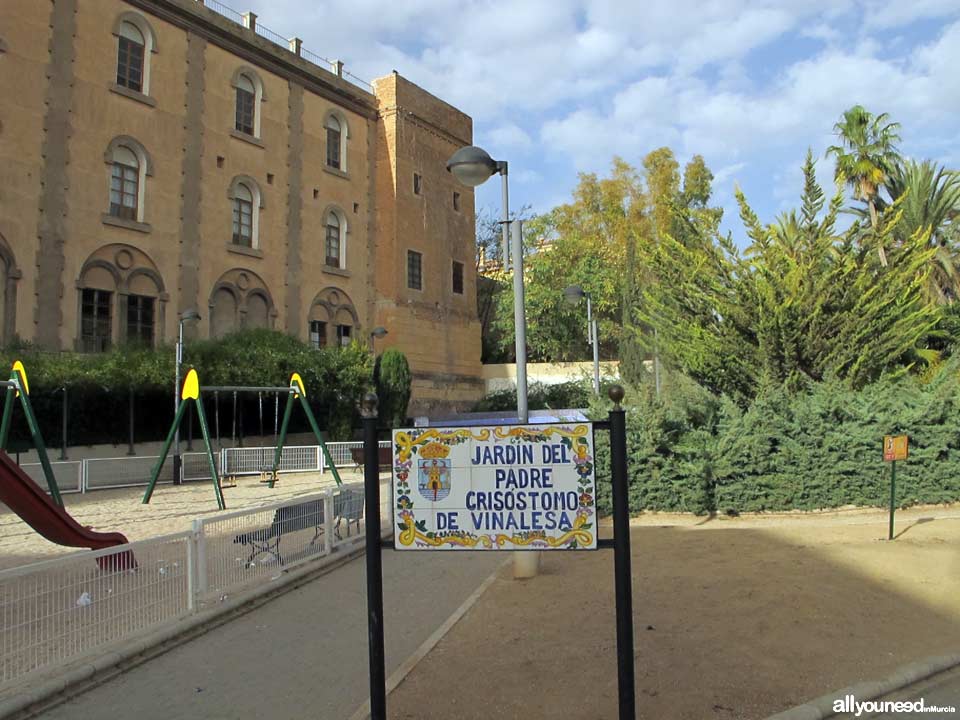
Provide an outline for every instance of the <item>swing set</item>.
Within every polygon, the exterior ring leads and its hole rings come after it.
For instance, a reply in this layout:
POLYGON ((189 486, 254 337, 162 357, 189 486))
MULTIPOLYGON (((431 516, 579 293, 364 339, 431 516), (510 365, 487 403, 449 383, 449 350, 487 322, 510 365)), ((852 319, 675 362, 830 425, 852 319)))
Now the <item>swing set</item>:
POLYGON ((282 452, 295 402, 299 400, 320 448, 338 486, 343 485, 307 399, 304 384, 298 373, 293 373, 288 387, 224 386, 200 386, 196 370, 191 369, 185 378, 181 393, 181 402, 156 464, 153 469, 150 480, 142 500, 143 505, 149 503, 175 435, 182 422, 191 400, 196 410, 204 443, 219 510, 226 509, 220 476, 214 456, 208 423, 200 393, 214 392, 217 441, 220 445, 219 396, 220 392, 233 393, 234 407, 233 427, 236 438, 236 419, 237 393, 255 393, 259 395, 260 421, 262 427, 262 398, 264 393, 275 393, 275 451, 271 469, 263 472, 267 477, 263 480, 273 489, 277 481, 282 452), (288 396, 279 435, 277 431, 277 418, 279 414, 279 397, 282 392, 288 396))
POLYGON ((13 363, 9 380, 0 382, 0 386, 5 388, 6 395, 0 428, 0 451, 6 451, 7 447, 14 406, 18 397, 26 418, 32 441, 39 458, 44 476, 53 502, 63 509, 63 500, 52 469, 36 416, 29 398, 29 386, 24 365, 18 360, 13 363))

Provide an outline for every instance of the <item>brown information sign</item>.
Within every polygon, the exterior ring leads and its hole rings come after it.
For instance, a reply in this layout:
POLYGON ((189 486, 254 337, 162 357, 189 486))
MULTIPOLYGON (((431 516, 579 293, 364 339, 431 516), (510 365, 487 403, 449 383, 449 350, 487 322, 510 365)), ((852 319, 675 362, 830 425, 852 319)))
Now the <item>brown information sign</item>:
POLYGON ((908 436, 904 435, 898 436, 884 436, 883 445, 883 460, 888 461, 905 460, 908 456, 908 436))

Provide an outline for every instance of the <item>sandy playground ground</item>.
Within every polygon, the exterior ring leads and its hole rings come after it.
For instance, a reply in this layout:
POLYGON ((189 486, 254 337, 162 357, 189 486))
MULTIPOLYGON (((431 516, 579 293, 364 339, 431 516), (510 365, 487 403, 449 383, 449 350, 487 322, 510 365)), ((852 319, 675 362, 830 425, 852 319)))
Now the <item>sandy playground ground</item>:
MULTIPOLYGON (((115 531, 124 533, 130 542, 190 530, 192 519, 200 517, 214 517, 219 514, 266 505, 318 492, 335 485, 331 472, 322 473, 284 473, 273 490, 259 481, 259 476, 241 476, 236 487, 223 489, 227 511, 218 511, 212 481, 191 482, 178 486, 167 484, 157 485, 149 505, 141 504, 145 487, 137 487, 92 491, 86 494, 63 494, 65 508, 81 524, 102 532, 115 531)), ((0 570, 83 550, 57 545, 46 540, 4 505, 0 504, 0 570)), ((344 484, 362 482, 362 472, 356 472, 351 468, 340 468, 339 473, 344 484)))
MULTIPOLYGON (((901 665, 935 655, 960 651, 960 505, 897 512, 896 542, 887 542, 887 515, 877 510, 714 519, 648 514, 634 521, 632 540, 637 717, 661 719, 762 718, 858 681, 884 678, 901 665)), ((515 582, 508 563, 482 598, 388 698, 389 717, 399 720, 486 720, 496 718, 608 720, 617 716, 617 673, 612 551, 543 554, 539 577, 515 582)))

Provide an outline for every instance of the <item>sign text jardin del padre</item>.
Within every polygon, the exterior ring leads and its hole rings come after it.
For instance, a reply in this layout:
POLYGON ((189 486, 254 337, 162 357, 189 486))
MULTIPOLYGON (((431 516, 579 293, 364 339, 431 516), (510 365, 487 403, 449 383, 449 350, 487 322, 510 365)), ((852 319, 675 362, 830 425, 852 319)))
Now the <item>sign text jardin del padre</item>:
POLYGON ((395 430, 393 436, 393 471, 396 525, 395 549, 465 549, 469 550, 526 549, 595 549, 595 485, 593 431, 590 423, 556 424, 395 430))

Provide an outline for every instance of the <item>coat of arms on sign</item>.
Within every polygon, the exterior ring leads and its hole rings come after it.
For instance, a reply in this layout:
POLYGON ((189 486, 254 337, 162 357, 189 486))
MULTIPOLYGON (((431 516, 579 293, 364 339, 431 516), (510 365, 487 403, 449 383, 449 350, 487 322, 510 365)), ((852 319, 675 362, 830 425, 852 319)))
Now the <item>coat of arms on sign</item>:
POLYGON ((447 456, 450 450, 447 446, 437 443, 430 443, 421 450, 418 462, 418 488, 421 495, 426 499, 433 502, 442 500, 449 495, 451 487, 451 461, 447 456))

